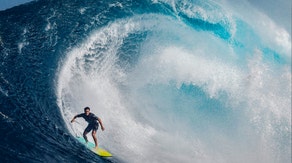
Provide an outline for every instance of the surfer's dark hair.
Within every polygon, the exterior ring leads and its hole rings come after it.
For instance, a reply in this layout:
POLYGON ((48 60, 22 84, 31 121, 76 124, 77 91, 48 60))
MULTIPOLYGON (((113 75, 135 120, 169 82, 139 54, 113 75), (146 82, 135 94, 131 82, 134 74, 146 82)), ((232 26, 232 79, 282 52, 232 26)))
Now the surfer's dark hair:
POLYGON ((90 108, 89 107, 85 107, 84 109, 84 113, 86 110, 90 110, 90 108))

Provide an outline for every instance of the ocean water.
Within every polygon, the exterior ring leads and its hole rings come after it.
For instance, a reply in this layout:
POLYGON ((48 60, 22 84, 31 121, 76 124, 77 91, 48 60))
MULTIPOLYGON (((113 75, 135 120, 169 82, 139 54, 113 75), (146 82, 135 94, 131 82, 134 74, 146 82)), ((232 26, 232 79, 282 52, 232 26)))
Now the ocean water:
MULTIPOLYGON (((174 163, 178 162, 191 163, 291 163, 291 31, 273 18, 247 1, 177 0, 126 0, 122 1, 72 0, 39 0, 0 12, 0 131, 2 139, 0 143, 0 162, 81 162, 174 163), (91 107, 91 111, 101 118, 105 127, 105 131, 98 130, 99 145, 110 151, 115 156, 111 158, 100 158, 88 150, 73 137, 81 135, 87 123, 82 119, 77 119, 75 123, 69 123, 73 116, 83 111, 86 106, 91 107)), ((89 140, 93 141, 89 133, 89 140)))

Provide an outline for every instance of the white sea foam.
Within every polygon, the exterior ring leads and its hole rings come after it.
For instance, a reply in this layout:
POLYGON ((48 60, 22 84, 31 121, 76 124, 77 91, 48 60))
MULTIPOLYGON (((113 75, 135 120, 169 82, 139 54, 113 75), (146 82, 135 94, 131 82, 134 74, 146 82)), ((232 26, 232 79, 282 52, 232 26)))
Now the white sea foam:
MULTIPOLYGON (((78 123, 71 125, 70 121, 75 114, 82 112, 84 107, 89 106, 103 120, 106 130, 98 133, 100 144, 110 150, 117 157, 128 162, 257 162, 279 162, 288 160, 291 140, 284 136, 291 133, 289 112, 291 104, 291 72, 286 64, 279 63, 265 60, 263 52, 258 46, 263 42, 256 44, 247 50, 239 46, 233 45, 206 31, 197 31, 185 25, 180 21, 170 17, 152 14, 146 14, 116 21, 102 28, 95 31, 83 42, 68 52, 67 57, 60 65, 61 70, 58 76, 57 90, 58 104, 68 127, 73 135, 81 135, 86 124, 83 120, 78 119, 78 123), (148 33, 147 37, 141 44, 139 48, 139 57, 136 62, 125 68, 119 61, 123 57, 118 55, 125 38, 140 31, 148 33), (285 144, 281 141, 290 141, 285 144)), ((269 46, 277 52, 277 47, 269 46)))

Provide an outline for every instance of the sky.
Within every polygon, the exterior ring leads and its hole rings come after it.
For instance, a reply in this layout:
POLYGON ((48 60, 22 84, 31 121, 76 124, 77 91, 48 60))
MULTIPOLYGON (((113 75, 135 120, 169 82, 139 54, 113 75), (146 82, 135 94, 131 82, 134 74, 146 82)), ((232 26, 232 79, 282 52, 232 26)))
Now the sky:
POLYGON ((0 0, 0 11, 3 10, 16 6, 24 3, 32 1, 33 0, 0 0))
POLYGON ((284 27, 290 34, 291 36, 291 0, 248 0, 251 4, 267 15, 271 18, 277 23, 284 27))

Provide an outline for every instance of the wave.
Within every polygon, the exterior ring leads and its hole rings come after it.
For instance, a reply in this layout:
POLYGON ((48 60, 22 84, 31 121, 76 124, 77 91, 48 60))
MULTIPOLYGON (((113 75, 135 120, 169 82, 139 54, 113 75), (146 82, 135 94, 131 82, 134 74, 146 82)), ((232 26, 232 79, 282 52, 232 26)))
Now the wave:
MULTIPOLYGON (((291 22, 267 9, 269 3, 243 1, 163 0, 139 1, 101 1, 43 0, 35 1, 0 12, 0 129, 4 140, 0 143, 1 157, 4 162, 205 162, 291 162, 291 31, 287 31, 287 22, 291 22), (92 111, 104 121, 105 132, 98 131, 99 144, 111 152, 114 157, 110 159, 99 158, 73 138, 81 135, 87 123, 81 119, 77 119, 77 123, 69 123, 73 116, 83 111, 86 106, 91 107, 92 111)), ((276 12, 285 9, 275 7, 276 12)), ((277 2, 279 6, 285 5, 281 2, 277 2)))
MULTIPOLYGON (((253 18, 243 19, 232 13, 229 8, 212 2, 194 1, 158 1, 153 4, 162 5, 164 14, 152 13, 136 14, 130 17, 118 19, 94 31, 83 41, 66 54, 67 59, 60 63, 61 71, 58 75, 58 87, 57 91, 58 103, 68 127, 73 135, 80 135, 84 125, 83 121, 73 125, 69 123, 70 119, 85 106, 91 106, 93 111, 103 118, 107 131, 98 135, 101 143, 122 160, 129 162, 155 162, 159 161, 166 162, 215 162, 280 162, 288 159, 291 143, 289 139, 290 125, 290 90, 285 88, 291 84, 291 73, 289 67, 291 55, 289 51, 287 36, 282 29, 274 31, 277 26, 273 24, 267 28, 270 34, 260 32, 261 27, 253 22, 253 18), (279 39, 268 40, 276 35, 279 39)), ((266 18, 262 21, 272 22, 266 18)), ((256 15, 262 17, 261 13, 256 15)))

